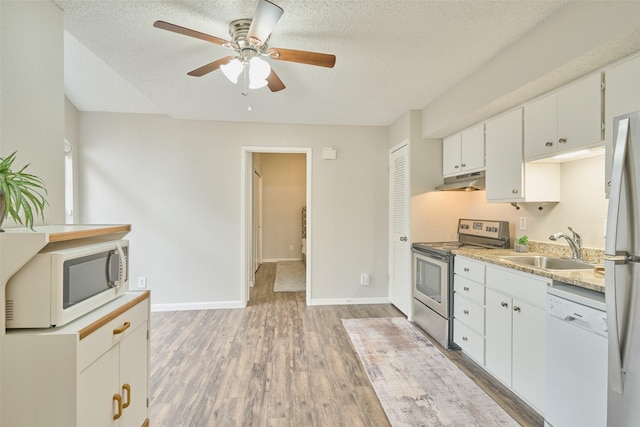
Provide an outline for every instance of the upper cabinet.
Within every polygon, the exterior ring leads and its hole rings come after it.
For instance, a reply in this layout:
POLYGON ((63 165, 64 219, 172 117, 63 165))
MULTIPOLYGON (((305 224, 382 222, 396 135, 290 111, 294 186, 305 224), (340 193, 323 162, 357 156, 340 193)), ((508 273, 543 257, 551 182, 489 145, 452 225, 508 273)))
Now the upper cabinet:
POLYGON ((489 202, 556 202, 560 200, 560 165, 551 163, 527 164, 523 163, 523 109, 519 108, 492 119, 486 122, 486 197, 489 202))
POLYGON ((640 57, 636 57, 611 68, 606 71, 605 107, 605 139, 606 159, 605 168, 606 172, 605 185, 605 192, 608 196, 612 162, 613 146, 613 119, 620 115, 640 110, 640 86, 637 81, 640 75, 640 57))
POLYGON ((443 175, 446 177, 472 172, 485 169, 485 130, 484 123, 482 123, 445 138, 443 141, 443 175))
POLYGON ((600 145, 603 138, 602 115, 602 73, 594 73, 585 78, 560 90, 524 106, 524 147, 525 161, 541 159, 565 152, 572 151, 580 147, 589 147, 600 145))

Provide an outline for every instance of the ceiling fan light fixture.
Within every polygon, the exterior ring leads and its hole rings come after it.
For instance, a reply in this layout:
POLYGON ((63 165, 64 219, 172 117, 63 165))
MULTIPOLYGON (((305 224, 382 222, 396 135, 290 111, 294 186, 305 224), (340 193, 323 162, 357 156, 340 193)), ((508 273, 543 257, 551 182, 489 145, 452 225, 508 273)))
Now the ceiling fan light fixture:
POLYGON ((242 62, 238 59, 234 59, 226 64, 220 66, 221 70, 224 74, 232 83, 237 84, 239 75, 242 73, 243 67, 242 62))
POLYGON ((266 79, 271 72, 271 68, 268 62, 258 57, 253 57, 249 62, 249 86, 251 89, 264 87, 267 83, 266 79))
POLYGON ((246 37, 249 42, 255 46, 260 46, 266 42, 276 24, 284 12, 282 8, 267 0, 260 0, 259 2, 246 37))

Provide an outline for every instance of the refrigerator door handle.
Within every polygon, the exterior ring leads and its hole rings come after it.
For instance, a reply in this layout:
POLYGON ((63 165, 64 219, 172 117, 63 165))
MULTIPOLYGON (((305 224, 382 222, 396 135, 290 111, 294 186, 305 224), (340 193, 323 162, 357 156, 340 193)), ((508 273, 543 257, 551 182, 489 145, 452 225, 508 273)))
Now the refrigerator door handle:
POLYGON ((617 303, 616 275, 617 265, 626 264, 625 259, 605 259, 605 296, 607 317, 609 356, 609 386, 611 390, 622 395, 624 383, 624 374, 622 356, 622 350, 620 344, 617 303))
POLYGON ((627 154, 627 146, 630 121, 629 117, 618 120, 617 138, 615 142, 611 180, 610 197, 608 211, 608 218, 606 234, 605 251, 606 255, 618 255, 616 246, 617 240, 618 222, 622 192, 622 182, 625 162, 627 154))

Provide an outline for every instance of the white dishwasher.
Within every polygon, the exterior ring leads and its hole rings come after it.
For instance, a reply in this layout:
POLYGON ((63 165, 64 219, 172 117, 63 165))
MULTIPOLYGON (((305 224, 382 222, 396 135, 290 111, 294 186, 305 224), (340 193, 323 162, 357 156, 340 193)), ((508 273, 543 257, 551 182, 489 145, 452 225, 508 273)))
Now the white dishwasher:
POLYGON ((554 281, 547 291, 547 324, 545 382, 545 426, 560 427, 605 427, 607 418, 607 330, 604 294, 554 281))

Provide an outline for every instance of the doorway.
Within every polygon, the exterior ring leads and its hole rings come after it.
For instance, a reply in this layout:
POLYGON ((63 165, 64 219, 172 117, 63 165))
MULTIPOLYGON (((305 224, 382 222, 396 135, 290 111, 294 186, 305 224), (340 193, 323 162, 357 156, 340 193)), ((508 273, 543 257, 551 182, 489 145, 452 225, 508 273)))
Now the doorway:
POLYGON ((302 217, 302 210, 306 205, 304 221, 306 225, 306 238, 303 242, 299 237, 294 242, 293 238, 285 240, 286 247, 291 253, 292 259, 282 252, 276 253, 275 257, 283 260, 300 259, 303 244, 305 255, 305 280, 306 302, 309 306, 311 302, 312 243, 311 220, 312 148, 284 147, 242 147, 241 168, 242 172, 241 187, 241 252, 241 301, 245 307, 251 296, 251 286, 255 281, 256 265, 260 260, 271 261, 268 250, 262 248, 267 240, 265 219, 257 217, 264 208, 266 201, 259 195, 266 192, 265 185, 260 183, 265 180, 264 173, 259 165, 254 164, 254 154, 302 154, 305 168, 304 174, 306 182, 303 200, 305 206, 297 206, 297 223, 299 223, 301 237, 302 217), (256 174, 256 168, 260 175, 256 174), (255 205, 260 202, 260 206, 255 205))

